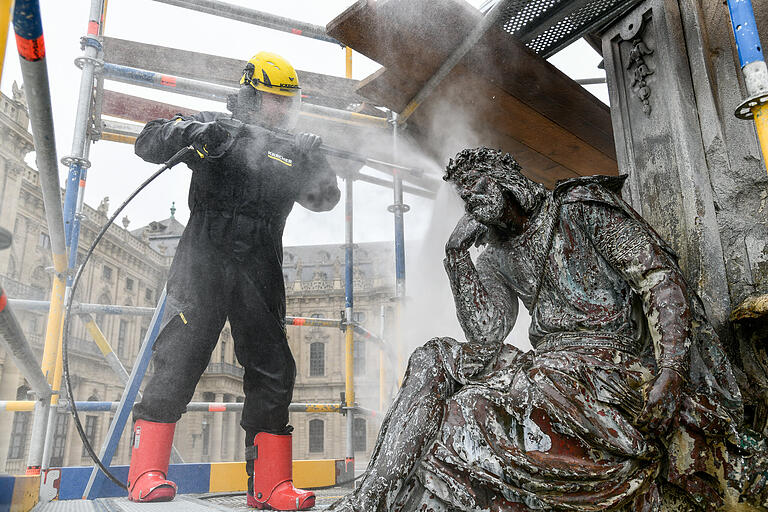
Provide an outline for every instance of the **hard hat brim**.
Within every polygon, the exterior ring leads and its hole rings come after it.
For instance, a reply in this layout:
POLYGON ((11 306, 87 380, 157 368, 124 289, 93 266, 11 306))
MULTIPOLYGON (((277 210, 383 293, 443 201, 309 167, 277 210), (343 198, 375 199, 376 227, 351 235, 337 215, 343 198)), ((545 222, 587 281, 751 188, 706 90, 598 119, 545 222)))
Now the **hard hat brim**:
POLYGON ((301 90, 299 86, 289 88, 285 87, 273 86, 268 86, 259 81, 255 86, 254 83, 256 81, 252 81, 251 84, 255 89, 264 92, 284 96, 296 96, 301 94, 301 90))

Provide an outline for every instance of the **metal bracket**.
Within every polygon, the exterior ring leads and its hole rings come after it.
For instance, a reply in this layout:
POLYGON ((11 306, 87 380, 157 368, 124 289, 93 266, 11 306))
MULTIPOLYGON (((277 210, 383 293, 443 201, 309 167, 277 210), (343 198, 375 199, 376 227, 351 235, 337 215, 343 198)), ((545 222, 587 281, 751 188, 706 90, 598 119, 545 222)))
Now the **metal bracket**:
POLYGON ((82 70, 87 62, 93 65, 95 69, 93 70, 98 73, 104 66, 104 62, 96 58, 89 57, 85 56, 81 56, 76 58, 75 58, 74 62, 77 67, 82 70))
POLYGON ((391 213, 397 213, 395 212, 405 213, 409 212, 411 208, 408 204, 394 204, 387 207, 387 211, 391 213))
POLYGON ((66 166, 69 167, 73 165, 77 165, 81 167, 87 169, 91 167, 91 163, 88 159, 84 158, 76 157, 72 156, 68 156, 61 159, 61 163, 66 166))
POLYGON ((89 36, 84 36, 80 38, 81 50, 85 50, 85 48, 89 46, 95 48, 99 51, 103 51, 103 46, 101 42, 94 38, 89 36))
POLYGON ((735 110, 734 116, 742 120, 751 120, 755 117, 751 110, 756 107, 768 103, 768 91, 764 91, 748 98, 741 103, 735 110))

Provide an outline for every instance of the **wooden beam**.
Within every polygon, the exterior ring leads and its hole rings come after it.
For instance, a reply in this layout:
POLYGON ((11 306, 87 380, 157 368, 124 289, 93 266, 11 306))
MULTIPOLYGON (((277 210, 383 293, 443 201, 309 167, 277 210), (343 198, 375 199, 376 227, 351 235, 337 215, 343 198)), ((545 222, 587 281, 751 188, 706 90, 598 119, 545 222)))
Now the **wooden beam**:
MULTIPOLYGON (((463 147, 481 144, 513 152, 518 160, 529 162, 528 173, 551 185, 557 179, 596 173, 617 174, 617 167, 609 109, 586 90, 499 28, 493 26, 409 120, 409 129, 417 141, 443 161, 463 147)), ((481 18, 479 12, 462 0, 390 0, 386 2, 358 2, 328 24, 327 31, 332 36, 383 65, 384 69, 361 82, 358 91, 375 102, 400 112, 481 18)))
POLYGON ((198 110, 164 103, 109 90, 104 90, 102 110, 101 114, 127 120, 138 122, 143 124, 155 119, 161 118, 170 119, 177 114, 193 115, 199 112, 198 110))

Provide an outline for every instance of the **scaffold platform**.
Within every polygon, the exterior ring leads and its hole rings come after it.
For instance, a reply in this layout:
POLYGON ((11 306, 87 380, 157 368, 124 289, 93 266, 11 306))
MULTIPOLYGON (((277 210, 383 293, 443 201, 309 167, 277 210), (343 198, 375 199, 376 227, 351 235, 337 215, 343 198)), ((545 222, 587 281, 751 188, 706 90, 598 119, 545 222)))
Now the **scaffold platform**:
MULTIPOLYGON (((161 503, 134 503, 125 498, 101 498, 93 500, 72 500, 54 501, 38 504, 31 512, 208 512, 212 511, 255 510, 245 506, 245 494, 221 493, 177 496, 173 501, 161 503)), ((344 488, 315 490, 317 497, 316 506, 311 510, 325 510, 335 501, 344 495, 349 490, 344 488)))

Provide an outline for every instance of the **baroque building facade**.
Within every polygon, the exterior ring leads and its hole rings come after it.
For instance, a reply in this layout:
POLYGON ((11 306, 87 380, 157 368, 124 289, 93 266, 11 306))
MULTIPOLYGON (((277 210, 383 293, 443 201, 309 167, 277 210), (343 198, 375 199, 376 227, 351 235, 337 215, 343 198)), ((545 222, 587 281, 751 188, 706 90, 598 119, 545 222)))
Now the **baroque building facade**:
MULTIPOLYGON (((0 226, 13 232, 13 246, 0 254, 0 282, 10 299, 50 300, 52 261, 38 172, 24 161, 34 149, 22 92, 14 87, 14 98, 0 94, 0 226)), ((184 226, 175 218, 172 206, 169 218, 129 232, 127 218, 121 227, 113 224, 91 258, 76 297, 78 302, 154 307, 165 283, 174 251, 184 226)), ((286 247, 284 268, 288 315, 339 319, 344 307, 343 247, 330 245, 286 247)), ((287 335, 298 366, 294 402, 339 403, 344 387, 344 333, 337 328, 287 327, 287 335)), ((178 423, 174 443, 185 462, 243 461, 244 435, 236 412, 189 412, 178 423)), ((357 320, 374 333, 380 333, 384 315, 391 315, 390 298, 393 294, 392 251, 389 243, 356 245, 354 277, 357 320)), ((124 388, 79 320, 71 322, 70 371, 76 400, 118 401, 124 388)), ((338 413, 290 413, 294 432, 294 459, 345 458, 346 419, 338 413)), ((197 387, 193 401, 242 402, 242 369, 236 361, 231 331, 226 324, 207 369, 197 387)), ((30 441, 32 412, 0 411, 0 472, 24 473, 30 441)), ((151 319, 147 316, 96 315, 95 319, 129 374, 151 319)), ((371 409, 380 409, 379 349, 367 342, 356 341, 355 373, 358 402, 371 409)), ((68 413, 59 413, 56 420, 51 466, 92 465, 68 413)), ((0 400, 26 400, 29 388, 9 357, 0 350, 0 400)), ((21 310, 13 309, 35 353, 41 358, 48 314, 21 310)), ((108 216, 108 198, 97 209, 84 204, 79 251, 83 255, 108 216)), ((370 455, 379 425, 375 418, 357 418, 353 438, 357 458, 365 460, 370 455)), ((80 413, 86 433, 97 451, 107 434, 113 413, 80 413)), ((130 457, 130 430, 127 426, 112 463, 128 465, 130 457)))

